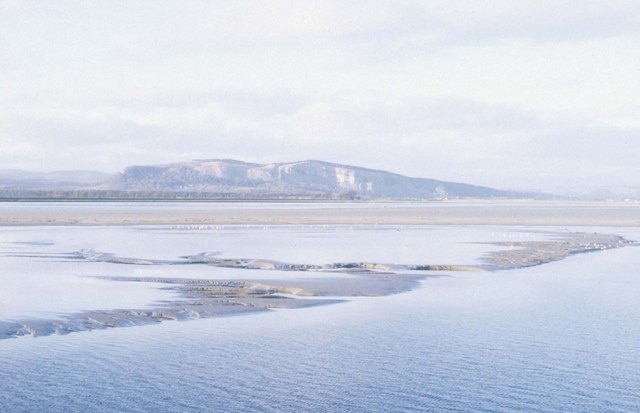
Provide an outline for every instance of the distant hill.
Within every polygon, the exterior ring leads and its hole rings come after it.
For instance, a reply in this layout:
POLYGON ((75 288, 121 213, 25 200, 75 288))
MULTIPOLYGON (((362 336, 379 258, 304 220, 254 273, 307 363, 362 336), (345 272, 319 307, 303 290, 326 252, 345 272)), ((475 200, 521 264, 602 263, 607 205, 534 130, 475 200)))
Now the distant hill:
POLYGON ((111 179, 113 175, 94 171, 65 171, 43 172, 33 172, 21 170, 5 169, 0 171, 0 190, 72 190, 86 188, 92 188, 97 184, 111 179))
POLYGON ((104 189, 121 191, 148 192, 218 193, 242 196, 271 197, 308 197, 376 199, 434 199, 457 198, 515 198, 532 197, 533 194, 505 191, 479 186, 421 178, 412 178, 384 171, 313 160, 288 163, 261 164, 249 163, 233 160, 221 159, 217 160, 202 160, 164 165, 128 167, 103 186, 104 189))
POLYGON ((128 167, 123 172, 113 175, 87 171, 69 171, 40 173, 12 170, 0 170, 0 198, 136 199, 361 199, 426 200, 469 198, 538 198, 542 194, 506 191, 480 186, 422 178, 414 178, 384 171, 313 160, 287 163, 259 164, 227 159, 215 159, 158 165, 128 167))

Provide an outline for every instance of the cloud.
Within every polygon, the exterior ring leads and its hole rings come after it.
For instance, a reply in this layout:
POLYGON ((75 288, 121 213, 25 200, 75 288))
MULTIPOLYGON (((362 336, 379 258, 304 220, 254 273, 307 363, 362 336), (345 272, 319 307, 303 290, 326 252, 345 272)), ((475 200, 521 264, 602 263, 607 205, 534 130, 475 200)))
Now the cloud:
POLYGON ((75 167, 116 170, 130 164, 178 161, 193 158, 232 157, 261 162, 316 158, 399 171, 406 174, 511 187, 547 187, 553 184, 638 183, 634 172, 640 114, 640 83, 636 72, 640 62, 640 7, 633 1, 587 1, 577 4, 566 1, 371 1, 341 2, 248 1, 226 2, 190 1, 93 2, 52 4, 33 1, 1 2, 0 24, 0 160, 5 166, 35 169, 67 169, 75 167))
MULTIPOLYGON (((61 110, 65 117, 26 117, 12 120, 13 128, 1 131, 13 137, 13 142, 29 142, 43 153, 56 154, 50 163, 60 169, 70 163, 86 169, 116 170, 131 164, 174 162, 198 158, 237 158, 258 162, 290 161, 300 159, 322 159, 392 170, 412 176, 422 176, 511 188, 543 189, 563 185, 601 185, 614 181, 619 184, 640 185, 639 179, 632 171, 640 145, 636 138, 639 129, 611 127, 590 119, 549 118, 543 114, 507 105, 495 105, 467 100, 417 97, 389 100, 346 98, 339 100, 293 100, 270 112, 257 114, 238 103, 245 100, 287 102, 287 96, 251 96, 243 92, 235 95, 225 92, 218 100, 215 93, 207 94, 184 105, 157 106, 158 99, 115 103, 107 109, 104 103, 87 109, 87 113, 76 112, 77 118, 67 116, 71 111, 61 110)), ((0 157, 24 161, 34 153, 15 151, 0 153, 0 157)), ((181 97, 173 96, 169 102, 181 101, 181 97)))

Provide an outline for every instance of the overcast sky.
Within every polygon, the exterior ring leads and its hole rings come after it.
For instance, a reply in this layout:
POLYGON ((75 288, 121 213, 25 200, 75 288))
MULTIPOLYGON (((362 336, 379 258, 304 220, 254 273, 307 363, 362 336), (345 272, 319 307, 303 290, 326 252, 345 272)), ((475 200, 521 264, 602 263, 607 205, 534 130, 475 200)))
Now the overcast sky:
POLYGON ((640 4, 637 0, 515 1, 237 1, 0 1, 0 169, 17 168, 33 170, 88 169, 115 172, 128 165, 172 162, 203 158, 233 158, 260 163, 316 159, 391 170, 407 175, 468 182, 504 188, 551 189, 573 186, 640 185, 640 4))

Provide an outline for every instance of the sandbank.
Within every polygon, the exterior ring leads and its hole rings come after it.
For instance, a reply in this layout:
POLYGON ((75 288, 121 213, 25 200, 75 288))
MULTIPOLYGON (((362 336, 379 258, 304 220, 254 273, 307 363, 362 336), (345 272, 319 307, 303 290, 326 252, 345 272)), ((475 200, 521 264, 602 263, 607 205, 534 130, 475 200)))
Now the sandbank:
POLYGON ((0 226, 31 225, 259 225, 518 225, 541 226, 640 226, 640 204, 632 202, 508 201, 444 201, 440 202, 406 203, 308 203, 301 209, 286 203, 256 203, 250 208, 238 207, 241 203, 228 202, 170 203, 171 207, 157 208, 153 205, 165 205, 168 203, 123 203, 105 202, 85 203, 69 202, 47 203, 0 203, 0 226))

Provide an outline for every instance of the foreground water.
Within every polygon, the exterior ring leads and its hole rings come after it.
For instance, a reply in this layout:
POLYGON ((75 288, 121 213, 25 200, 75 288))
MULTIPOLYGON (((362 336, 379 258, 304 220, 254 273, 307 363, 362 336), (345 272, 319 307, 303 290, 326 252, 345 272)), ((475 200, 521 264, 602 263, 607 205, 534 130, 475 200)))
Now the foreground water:
MULTIPOLYGON (((640 259, 637 246, 582 255, 537 267, 490 273, 451 273, 444 277, 426 279, 416 291, 384 297, 360 297, 337 305, 192 321, 43 337, 0 340, 0 411, 96 412, 275 411, 636 411, 640 403, 640 259)), ((197 232, 174 228, 110 227, 5 228, 2 233, 5 251, 60 251, 88 247, 138 255, 195 253, 204 248, 231 255, 256 253, 263 257, 303 259, 306 254, 321 262, 351 257, 376 260, 399 257, 405 262, 423 262, 426 253, 430 259, 473 263, 488 247, 466 241, 541 238, 534 228, 507 227, 317 228, 243 228, 209 229, 197 232)), ((181 268, 133 268, 117 264, 60 262, 4 256, 3 281, 11 280, 13 291, 0 293, 4 302, 17 295, 5 311, 15 316, 70 311, 87 305, 100 308, 118 297, 117 305, 128 305, 130 300, 148 303, 164 298, 153 286, 131 293, 131 285, 103 284, 85 276, 110 274, 167 275, 224 276, 226 271, 203 267, 181 268), (19 306, 24 277, 31 288, 84 281, 84 289, 57 293, 60 301, 48 299, 45 306, 30 296, 19 306)), ((637 240, 640 230, 626 229, 581 228, 618 233, 637 240)), ((262 277, 284 276, 267 272, 262 277)))

